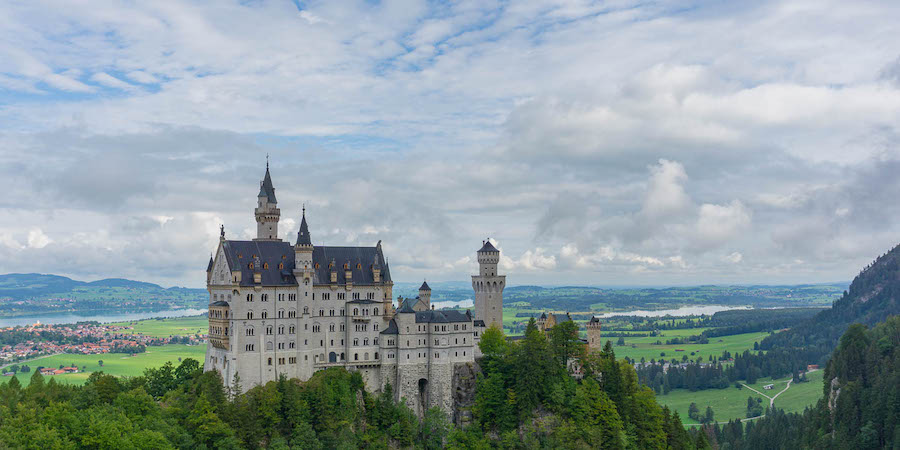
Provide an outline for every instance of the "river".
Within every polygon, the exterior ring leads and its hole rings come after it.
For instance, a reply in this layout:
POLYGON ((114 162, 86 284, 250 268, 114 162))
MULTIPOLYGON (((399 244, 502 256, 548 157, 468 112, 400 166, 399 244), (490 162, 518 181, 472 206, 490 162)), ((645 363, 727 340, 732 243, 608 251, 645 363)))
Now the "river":
POLYGON ((0 327, 30 325, 39 322, 45 324, 55 324, 74 323, 80 321, 95 321, 104 323, 148 319, 155 318, 176 317, 193 316, 205 313, 207 309, 175 309, 147 312, 106 313, 95 311, 86 311, 82 313, 54 313, 43 315, 35 315, 4 318, 0 318, 0 327))

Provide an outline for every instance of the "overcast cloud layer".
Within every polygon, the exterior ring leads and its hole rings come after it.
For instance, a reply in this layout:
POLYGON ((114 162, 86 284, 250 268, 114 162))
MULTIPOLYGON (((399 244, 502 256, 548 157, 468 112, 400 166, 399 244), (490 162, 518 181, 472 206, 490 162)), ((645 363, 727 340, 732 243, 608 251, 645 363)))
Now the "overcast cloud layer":
POLYGON ((441 5, 414 1, 384 2, 110 2, 98 0, 87 3, 32 1, 0 4, 0 173, 6 191, 0 199, 0 272, 52 272, 82 279, 124 277, 196 287, 204 286, 206 261, 217 242, 220 222, 231 239, 254 237, 252 210, 268 152, 282 216, 282 235, 295 239, 301 203, 305 201, 314 244, 385 246, 395 280, 464 280, 475 268, 474 252, 488 236, 503 250, 503 268, 512 284, 656 285, 714 283, 783 283, 849 280, 864 265, 900 241, 900 3, 855 1, 727 2, 456 2, 441 5))

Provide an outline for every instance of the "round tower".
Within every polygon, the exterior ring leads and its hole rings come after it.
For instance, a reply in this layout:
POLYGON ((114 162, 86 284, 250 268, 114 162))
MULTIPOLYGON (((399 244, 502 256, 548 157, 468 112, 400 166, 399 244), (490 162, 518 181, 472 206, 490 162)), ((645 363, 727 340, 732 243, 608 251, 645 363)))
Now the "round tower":
POLYGON ((431 289, 428 285, 426 281, 423 282, 419 289, 419 297, 422 302, 425 303, 427 309, 432 309, 431 300, 431 289))
POLYGON ((474 308, 476 319, 484 320, 486 328, 494 324, 502 329, 503 313, 503 290, 505 286, 505 275, 499 275, 497 270, 500 258, 500 253, 489 240, 483 241, 483 246, 477 252, 477 259, 479 263, 479 275, 472 275, 472 283, 475 294, 474 308))
POLYGON ((592 316, 586 325, 588 350, 591 352, 602 350, 601 327, 601 322, 596 316, 592 316))

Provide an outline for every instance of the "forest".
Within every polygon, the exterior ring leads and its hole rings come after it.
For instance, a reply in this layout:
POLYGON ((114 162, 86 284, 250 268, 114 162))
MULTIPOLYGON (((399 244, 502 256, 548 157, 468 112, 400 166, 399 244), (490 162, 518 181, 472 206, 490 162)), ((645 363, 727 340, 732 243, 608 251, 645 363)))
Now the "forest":
POLYGON ((745 424, 735 420, 721 426, 709 426, 705 428, 709 441, 722 449, 830 448, 887 449, 900 447, 900 317, 893 316, 870 330, 863 324, 852 324, 839 340, 839 345, 827 365, 823 385, 823 397, 814 408, 807 409, 804 413, 786 414, 778 410, 768 410, 763 418, 745 424))
POLYGON ((236 395, 225 389, 217 372, 203 372, 199 363, 192 359, 145 370, 141 377, 116 377, 96 371, 84 386, 62 385, 35 372, 28 387, 22 387, 15 378, 0 386, 0 448, 275 448, 280 449, 369 448, 709 448, 705 433, 686 431, 678 415, 658 405, 652 391, 639 385, 632 365, 617 360, 610 344, 601 352, 585 354, 575 326, 558 326, 546 337, 532 321, 523 340, 508 342, 500 329, 487 330, 481 343, 485 355, 477 384, 471 423, 456 427, 442 411, 431 408, 421 420, 401 402, 395 402, 389 386, 376 395, 365 390, 361 376, 338 367, 319 372, 306 382, 284 378, 236 395), (584 367, 584 378, 571 377, 566 361, 575 357, 584 367))

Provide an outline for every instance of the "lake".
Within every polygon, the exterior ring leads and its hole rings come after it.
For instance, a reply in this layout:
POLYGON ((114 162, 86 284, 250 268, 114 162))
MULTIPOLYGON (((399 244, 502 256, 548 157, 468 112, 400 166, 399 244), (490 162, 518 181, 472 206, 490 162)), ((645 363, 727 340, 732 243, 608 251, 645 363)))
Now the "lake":
POLYGON ((103 323, 158 318, 193 316, 202 314, 208 311, 205 309, 192 309, 180 309, 145 312, 106 313, 95 311, 86 311, 83 313, 62 313, 4 318, 0 318, 0 327, 32 325, 37 322, 45 324, 57 324, 74 323, 80 321, 95 321, 103 323))
POLYGON ((679 317, 701 315, 711 315, 721 311, 736 310, 747 310, 754 309, 750 306, 743 306, 699 305, 697 306, 685 306, 675 309, 653 310, 640 310, 605 313, 597 316, 601 318, 606 318, 618 316, 664 317, 667 316, 679 317))

